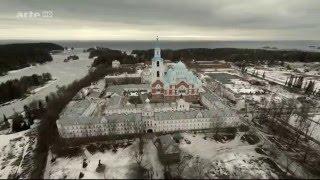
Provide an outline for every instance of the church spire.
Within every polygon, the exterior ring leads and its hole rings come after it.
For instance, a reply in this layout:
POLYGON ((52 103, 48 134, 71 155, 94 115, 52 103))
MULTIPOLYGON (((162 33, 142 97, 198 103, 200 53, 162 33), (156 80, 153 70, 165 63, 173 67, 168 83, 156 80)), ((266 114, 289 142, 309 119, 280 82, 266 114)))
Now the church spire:
POLYGON ((161 58, 161 50, 159 44, 159 38, 157 35, 156 39, 154 53, 154 58, 161 58))
POLYGON ((159 47, 159 36, 156 37, 155 47, 159 47))

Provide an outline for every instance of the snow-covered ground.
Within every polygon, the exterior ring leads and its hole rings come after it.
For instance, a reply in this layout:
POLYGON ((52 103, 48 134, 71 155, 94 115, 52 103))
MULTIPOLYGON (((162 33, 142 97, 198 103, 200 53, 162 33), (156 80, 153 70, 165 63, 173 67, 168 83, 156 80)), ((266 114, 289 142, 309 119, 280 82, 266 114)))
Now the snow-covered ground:
MULTIPOLYGON (((320 115, 318 114, 319 115, 314 115, 314 116, 310 118, 312 119, 308 121, 310 124, 309 128, 308 126, 308 131, 305 130, 304 132, 308 132, 308 136, 309 135, 319 141, 320 141, 320 115)), ((293 126, 295 127, 299 127, 298 119, 297 118, 299 117, 295 116, 292 116, 290 119, 289 123, 293 126)))
POLYGON ((291 70, 287 70, 279 68, 280 67, 270 68, 270 67, 263 69, 257 69, 253 67, 249 67, 248 69, 247 67, 247 72, 251 74, 255 72, 258 72, 258 76, 261 77, 263 76, 263 73, 265 73, 265 79, 275 82, 284 86, 287 80, 291 75, 291 74, 302 75, 310 75, 309 77, 305 77, 303 83, 303 87, 307 86, 306 85, 310 80, 315 81, 315 90, 316 90, 320 89, 320 76, 318 75, 318 71, 312 71, 304 73, 296 73, 291 70))
POLYGON ((264 91, 262 89, 252 85, 248 82, 237 79, 232 79, 230 80, 232 84, 225 84, 226 87, 230 89, 234 92, 237 93, 251 94, 259 93, 263 93, 264 91))
MULTIPOLYGON (((46 169, 44 178, 49 179, 54 179, 69 178, 75 179, 79 178, 80 171, 84 174, 83 179, 122 179, 135 178, 137 163, 135 156, 135 153, 138 152, 138 140, 135 140, 132 144, 124 148, 117 148, 117 152, 114 152, 110 149, 103 152, 96 152, 92 154, 84 148, 83 153, 79 156, 69 158, 65 157, 58 157, 54 163, 50 163, 51 157, 51 153, 48 157, 48 161, 46 169), (99 161, 106 166, 105 171, 102 173, 95 172, 99 161), (84 158, 88 164, 87 168, 83 168, 82 165, 84 158)), ((153 172, 153 178, 163 178, 163 168, 161 164, 158 159, 157 149, 156 148, 151 140, 146 140, 144 147, 143 153, 142 164, 145 168, 153 172)))
POLYGON ((16 133, 5 135, 0 135, 0 166, 1 164, 0 173, 0 179, 6 179, 9 177, 14 178, 18 175, 20 175, 20 178, 28 178, 31 169, 30 166, 32 165, 31 160, 34 148, 35 148, 35 137, 26 135, 29 130, 16 133))
POLYGON ((50 81, 49 81, 43 86, 36 88, 31 91, 32 94, 37 93, 42 90, 49 87, 49 85, 50 87, 52 83, 58 79, 54 79, 50 81))
POLYGON ((130 92, 129 96, 139 96, 138 93, 139 92, 130 92))
POLYGON ((118 178, 119 179, 123 179, 128 178, 127 176, 128 170, 129 172, 130 165, 134 163, 133 159, 130 157, 131 147, 123 149, 120 147, 116 153, 109 151, 103 153, 99 152, 92 154, 85 150, 84 154, 80 157, 64 158, 57 158, 55 162, 48 167, 47 168, 47 172, 44 178, 57 179, 67 178, 70 179, 78 179, 80 172, 84 173, 84 179, 102 179, 107 178, 114 179, 118 178), (98 173, 95 171, 97 167, 99 160, 101 160, 101 163, 106 165, 105 173, 98 173), (87 159, 88 166, 86 168, 82 168, 83 158, 87 159))
MULTIPOLYGON (((244 133, 239 131, 234 139, 223 143, 214 140, 210 138, 204 139, 205 134, 199 133, 195 135, 190 133, 184 133, 181 135, 192 143, 188 144, 183 140, 178 144, 181 151, 181 163, 186 165, 182 171, 182 178, 272 178, 279 178, 279 169, 276 169, 266 162, 267 156, 257 153, 255 150, 260 143, 250 145, 248 142, 240 140, 244 133)), ((83 146, 83 152, 79 155, 71 157, 57 157, 55 162, 51 163, 51 154, 49 154, 44 178, 79 178, 80 171, 84 174, 83 178, 88 179, 119 178, 123 179, 136 178, 137 170, 137 156, 135 156, 138 151, 139 143, 138 139, 128 146, 117 148, 117 152, 113 152, 112 149, 91 153, 83 146), (100 159, 105 168, 104 172, 98 173, 96 171, 100 159), (83 169, 82 164, 85 158, 88 166, 83 169)), ((145 139, 143 150, 142 166, 145 168, 150 176, 155 179, 160 179, 164 178, 165 167, 159 162, 158 153, 152 139, 145 139)), ((176 172, 174 169, 177 165, 170 166, 170 172, 175 178, 176 172)))
POLYGON ((233 140, 223 143, 217 142, 209 138, 203 140, 204 134, 199 134, 195 135, 184 133, 184 138, 190 140, 191 144, 183 142, 179 145, 183 152, 192 156, 188 160, 188 164, 182 174, 182 178, 264 178, 278 178, 277 172, 267 163, 262 160, 262 158, 266 158, 266 156, 259 154, 255 151, 257 144, 253 145, 250 145, 246 142, 242 142, 240 139, 243 133, 239 133, 233 140), (199 168, 203 172, 199 173, 199 168))
POLYGON ((140 77, 141 75, 141 70, 137 70, 137 72, 133 74, 123 73, 122 74, 110 75, 105 76, 105 78, 117 78, 132 77, 140 77))
MULTIPOLYGON (((21 78, 23 76, 30 76, 33 74, 40 74, 49 72, 52 76, 52 77, 57 79, 57 80, 43 87, 37 91, 33 94, 24 99, 12 102, 0 107, 0 114, 4 114, 7 116, 13 115, 14 111, 21 112, 24 105, 29 103, 35 99, 40 99, 44 100, 45 96, 57 90, 57 86, 61 86, 70 84, 75 80, 79 79, 86 75, 91 64, 93 60, 88 58, 89 54, 83 52, 82 53, 83 49, 78 49, 74 51, 76 51, 78 56, 79 56, 79 60, 67 62, 67 63, 63 62, 67 55, 64 53, 52 54, 53 60, 42 65, 32 66, 25 68, 19 70, 11 71, 5 76, 0 76, 0 83, 8 80, 21 78)), ((3 120, 1 115, 0 120, 3 120)))

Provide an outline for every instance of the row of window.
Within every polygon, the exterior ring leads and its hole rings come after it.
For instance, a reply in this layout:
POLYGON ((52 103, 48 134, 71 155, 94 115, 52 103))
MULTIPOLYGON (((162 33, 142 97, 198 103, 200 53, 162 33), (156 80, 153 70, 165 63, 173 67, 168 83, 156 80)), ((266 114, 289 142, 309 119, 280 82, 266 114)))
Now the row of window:
MULTIPOLYGON (((180 130, 184 130, 197 129, 206 128, 209 126, 209 122, 207 123, 188 124, 173 125, 162 127, 158 127, 154 130, 157 131, 167 131, 180 130)), ((103 135, 107 135, 109 134, 107 129, 97 130, 99 129, 93 130, 88 129, 90 130, 85 130, 79 131, 81 130, 75 131, 69 131, 69 133, 63 133, 61 134, 62 136, 67 138, 70 137, 82 137, 90 135, 94 136, 103 135)), ((113 133, 119 134, 128 133, 132 133, 136 132, 135 129, 131 128, 124 128, 118 127, 113 133)))
MULTIPOLYGON (((164 124, 165 125, 160 125, 158 124, 158 128, 163 127, 184 127, 199 126, 208 125, 211 123, 209 122, 205 122, 191 123, 191 121, 188 122, 190 123, 178 123, 180 124, 175 123, 175 124, 171 121, 163 122, 165 121, 160 121, 160 124, 164 124)), ((76 128, 72 127, 66 129, 72 132, 95 132, 108 131, 109 128, 108 127, 104 127, 101 129, 102 126, 98 126, 101 128, 96 128, 92 129, 86 128, 79 129, 79 127, 76 128)), ((135 124, 131 123, 132 124, 116 123, 114 127, 115 128, 118 130, 133 130, 135 126, 135 124)), ((147 121, 146 126, 155 126, 157 125, 156 123, 148 122, 147 121)))
MULTIPOLYGON (((206 119, 200 118, 202 119, 192 119, 174 120, 165 120, 157 121, 159 125, 160 124, 181 124, 195 122, 203 122, 210 121, 210 119, 206 119)), ((70 126, 64 127, 67 129, 74 130, 86 128, 88 129, 103 128, 107 128, 107 126, 108 124, 96 124, 98 125, 82 126, 70 126)), ((115 123, 115 126, 133 126, 135 125, 134 122, 129 122, 128 118, 127 121, 123 123, 115 123)), ((146 125, 152 126, 152 125, 156 126, 156 123, 153 124, 152 121, 146 121, 146 125)), ((110 124, 112 122, 107 122, 110 124)))

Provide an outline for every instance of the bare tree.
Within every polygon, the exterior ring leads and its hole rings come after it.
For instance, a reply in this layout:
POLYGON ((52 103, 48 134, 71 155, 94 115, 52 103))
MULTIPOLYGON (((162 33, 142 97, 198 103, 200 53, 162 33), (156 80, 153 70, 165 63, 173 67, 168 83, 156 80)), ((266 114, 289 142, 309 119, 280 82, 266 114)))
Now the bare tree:
POLYGON ((142 178, 145 173, 147 172, 147 168, 146 168, 148 164, 143 164, 143 161, 144 157, 143 153, 141 153, 139 149, 136 148, 136 149, 132 151, 131 156, 133 160, 137 163, 138 168, 137 172, 138 176, 138 178, 142 178))
POLYGON ((146 125, 144 121, 141 119, 142 120, 138 120, 134 118, 134 120, 132 124, 133 124, 133 128, 135 133, 137 134, 141 134, 145 132, 146 125))
POLYGON ((215 134, 213 135, 218 135, 219 132, 224 123, 221 118, 220 116, 216 116, 215 118, 212 118, 212 120, 210 124, 210 127, 211 131, 215 134))
POLYGON ((201 162, 199 157, 196 157, 193 168, 195 172, 196 178, 199 179, 203 178, 204 173, 203 169, 204 169, 202 162, 201 162))
POLYGON ((310 116, 309 112, 310 112, 311 105, 308 103, 302 103, 302 105, 298 111, 297 114, 298 118, 297 119, 297 127, 296 125, 297 131, 296 129, 295 134, 296 138, 294 143, 296 146, 299 142, 301 138, 301 133, 305 133, 308 134, 309 128, 311 124, 310 119, 309 121, 310 116))
MULTIPOLYGON (((312 145, 311 143, 315 143, 313 142, 308 139, 306 143, 304 144, 306 145, 303 150, 304 152, 303 158, 303 162, 307 162, 308 161, 308 157, 312 154, 309 153, 313 150, 312 145)), ((317 125, 313 125, 313 126, 312 130, 311 128, 308 128, 308 131, 311 133, 306 132, 306 135, 312 137, 314 132, 315 128, 317 125)))
POLYGON ((182 175, 191 158, 190 155, 182 155, 182 156, 179 162, 177 163, 176 167, 178 178, 182 178, 182 175))

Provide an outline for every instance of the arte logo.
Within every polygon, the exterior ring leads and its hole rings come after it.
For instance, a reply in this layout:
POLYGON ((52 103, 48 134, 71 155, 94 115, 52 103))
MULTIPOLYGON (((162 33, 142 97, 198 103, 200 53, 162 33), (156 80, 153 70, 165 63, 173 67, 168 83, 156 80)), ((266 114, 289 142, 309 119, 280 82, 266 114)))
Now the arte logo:
POLYGON ((45 10, 41 11, 19 11, 17 12, 16 17, 20 19, 27 18, 52 18, 54 15, 53 11, 49 10, 45 10))

